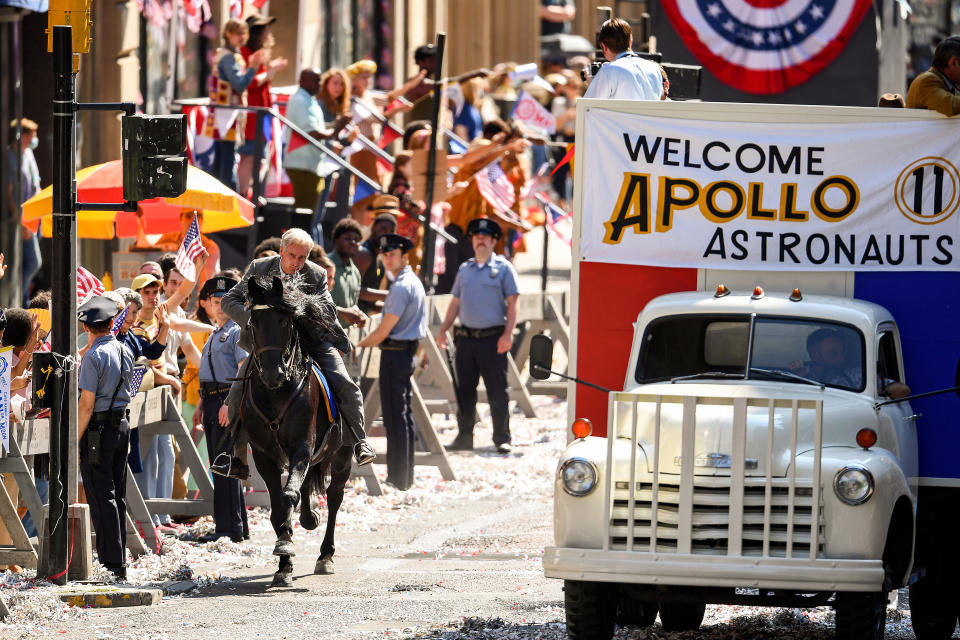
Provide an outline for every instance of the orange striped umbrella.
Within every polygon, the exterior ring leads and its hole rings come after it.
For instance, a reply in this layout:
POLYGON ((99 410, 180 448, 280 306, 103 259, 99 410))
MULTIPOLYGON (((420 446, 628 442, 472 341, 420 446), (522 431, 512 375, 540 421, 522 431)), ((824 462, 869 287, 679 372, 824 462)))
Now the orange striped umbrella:
MULTIPOLYGON (((202 232, 207 233, 253 225, 254 205, 212 176, 193 166, 188 166, 187 189, 183 195, 173 198, 158 198, 139 202, 139 212, 97 211, 77 211, 77 235, 81 238, 110 239, 114 237, 136 237, 138 230, 138 216, 145 233, 154 234, 180 231, 179 214, 184 209, 203 211, 202 232)), ((78 202, 122 202, 122 164, 120 159, 78 170, 76 176, 78 202)), ((30 198, 23 206, 23 221, 36 230, 38 223, 44 236, 52 237, 52 185, 30 198)))

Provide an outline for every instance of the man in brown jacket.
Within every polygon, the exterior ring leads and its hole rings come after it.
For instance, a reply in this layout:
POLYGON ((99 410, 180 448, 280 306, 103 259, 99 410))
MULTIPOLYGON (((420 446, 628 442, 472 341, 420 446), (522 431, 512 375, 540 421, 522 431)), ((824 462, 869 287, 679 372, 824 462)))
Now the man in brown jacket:
POLYGON ((918 76, 911 84, 907 95, 906 104, 907 108, 924 108, 937 111, 947 116, 952 116, 960 113, 960 62, 960 36, 950 36, 942 41, 935 50, 931 68, 918 76))

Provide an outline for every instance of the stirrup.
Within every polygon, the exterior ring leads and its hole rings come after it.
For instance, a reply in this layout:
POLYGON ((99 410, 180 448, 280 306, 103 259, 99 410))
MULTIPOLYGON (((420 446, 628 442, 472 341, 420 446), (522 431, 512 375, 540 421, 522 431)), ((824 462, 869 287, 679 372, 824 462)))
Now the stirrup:
POLYGON ((224 452, 220 452, 210 465, 210 471, 215 474, 227 477, 230 476, 232 456, 224 452))

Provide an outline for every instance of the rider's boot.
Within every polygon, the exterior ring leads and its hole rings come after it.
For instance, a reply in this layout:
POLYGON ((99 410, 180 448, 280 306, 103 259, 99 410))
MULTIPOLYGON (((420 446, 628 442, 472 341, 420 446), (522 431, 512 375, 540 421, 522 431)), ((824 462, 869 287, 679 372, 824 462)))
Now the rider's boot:
POLYGON ((354 455, 358 466, 363 466, 372 462, 376 458, 376 454, 370 444, 365 438, 360 438, 354 448, 354 455))
POLYGON ((246 438, 240 435, 239 419, 231 419, 225 430, 223 448, 210 465, 210 471, 215 474, 244 481, 250 477, 246 454, 247 446, 246 438), (227 452, 231 451, 235 452, 233 457, 227 452))

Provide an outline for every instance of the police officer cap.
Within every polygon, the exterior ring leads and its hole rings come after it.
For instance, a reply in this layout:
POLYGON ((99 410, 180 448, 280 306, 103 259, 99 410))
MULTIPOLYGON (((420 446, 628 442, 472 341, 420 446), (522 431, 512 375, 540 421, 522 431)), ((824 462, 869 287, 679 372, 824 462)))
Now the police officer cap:
POLYGON ((118 306, 114 301, 104 296, 97 296, 93 297, 81 306, 78 311, 78 320, 83 323, 88 324, 96 324, 111 321, 118 313, 118 306))
POLYGON ((226 276, 217 276, 206 281, 200 291, 199 298, 206 299, 212 297, 219 297, 224 295, 237 284, 237 280, 226 276))
POLYGON ((495 239, 502 238, 502 229, 496 222, 488 218, 475 218, 468 223, 467 230, 467 236, 471 236, 475 234, 485 234, 490 236, 495 239))
POLYGON ((379 237, 378 241, 379 249, 381 253, 387 252, 396 249, 400 249, 405 253, 414 248, 414 243, 405 237, 397 234, 384 234, 379 237))

